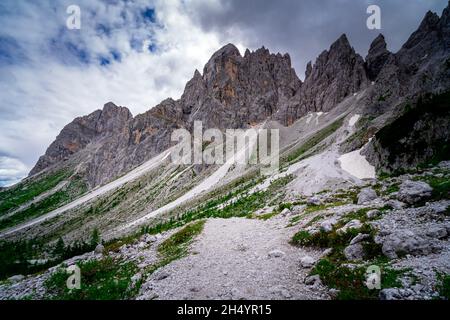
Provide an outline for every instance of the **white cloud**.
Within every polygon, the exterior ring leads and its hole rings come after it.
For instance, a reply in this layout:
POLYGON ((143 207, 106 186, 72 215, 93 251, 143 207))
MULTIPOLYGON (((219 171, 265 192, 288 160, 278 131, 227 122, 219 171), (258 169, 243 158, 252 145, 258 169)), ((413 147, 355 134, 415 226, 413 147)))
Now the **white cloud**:
POLYGON ((23 163, 16 159, 3 156, 0 156, 0 187, 9 186, 18 182, 27 172, 27 167, 23 163))
MULTIPOLYGON (((87 114, 102 107, 108 101, 130 108, 134 115, 144 112, 168 97, 179 98, 187 81, 192 77, 195 69, 201 70, 211 55, 222 45, 215 34, 205 31, 193 24, 184 2, 172 0, 157 0, 152 3, 156 14, 156 21, 141 21, 141 11, 148 6, 148 1, 134 1, 131 6, 129 2, 117 1, 112 5, 98 1, 80 1, 82 20, 81 30, 75 31, 60 30, 65 27, 66 7, 70 1, 38 3, 31 2, 7 5, 12 12, 1 18, 5 27, 0 32, 0 36, 11 35, 18 41, 26 58, 13 63, 0 65, 0 133, 0 154, 6 154, 23 162, 27 169, 16 171, 24 175, 30 169, 63 127, 75 117, 87 114), (113 50, 120 53, 121 59, 116 61, 109 55, 110 65, 102 66, 97 62, 84 64, 64 50, 65 41, 75 43, 88 52, 89 56, 107 55, 113 50), (99 23, 107 25, 109 36, 102 36, 94 31, 99 23), (141 49, 132 48, 129 41, 138 37, 141 49), (148 50, 148 44, 156 43, 156 49, 153 53, 148 50), (93 11, 97 17, 91 17, 93 11)), ((7 164, 2 161, 0 169, 7 164)))

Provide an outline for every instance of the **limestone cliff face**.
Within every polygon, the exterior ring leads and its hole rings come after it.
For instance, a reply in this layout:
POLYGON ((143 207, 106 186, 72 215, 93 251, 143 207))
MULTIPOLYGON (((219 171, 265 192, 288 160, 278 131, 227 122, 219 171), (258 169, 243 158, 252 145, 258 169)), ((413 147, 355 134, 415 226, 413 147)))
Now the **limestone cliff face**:
POLYGON ((413 105, 408 105, 401 115, 376 133, 364 152, 368 159, 379 171, 386 172, 400 171, 431 163, 436 164, 441 161, 450 159, 450 108, 449 104, 450 98, 450 91, 430 97, 421 98, 413 105))
POLYGON ((50 166, 62 161, 66 160, 72 155, 83 149, 90 143, 101 137, 115 137, 127 132, 128 123, 132 117, 131 112, 126 108, 117 106, 111 102, 105 104, 103 110, 98 110, 86 116, 77 118, 69 124, 65 126, 56 139, 48 148, 45 155, 41 156, 34 168, 31 170, 30 175, 37 173, 50 166))
POLYGON ((290 125, 297 119, 311 111, 322 111, 327 112, 333 108, 346 97, 355 93, 368 85, 368 81, 363 58, 357 54, 350 44, 345 34, 344 34, 332 44, 329 50, 326 50, 321 53, 314 64, 308 63, 304 82, 293 98, 291 98, 275 116, 274 118, 286 125, 290 125))
POLYGON ((274 113, 294 95, 301 85, 301 83, 292 67, 289 55, 271 54, 265 47, 253 52, 247 50, 243 58, 234 45, 228 44, 214 54, 204 68, 202 76, 197 72, 188 84, 180 102, 182 104, 186 122, 191 125, 194 120, 203 120, 204 127, 229 128, 241 128, 251 126, 262 122, 274 113))

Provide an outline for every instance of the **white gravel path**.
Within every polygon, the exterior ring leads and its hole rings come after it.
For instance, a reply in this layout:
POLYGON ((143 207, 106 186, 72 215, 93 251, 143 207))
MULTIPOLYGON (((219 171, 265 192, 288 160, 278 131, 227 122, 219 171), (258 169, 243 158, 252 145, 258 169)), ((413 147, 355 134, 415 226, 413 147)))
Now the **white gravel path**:
POLYGON ((303 256, 308 255, 318 259, 320 252, 311 250, 306 251, 288 244, 294 230, 285 228, 285 220, 280 216, 267 221, 241 218, 221 219, 209 219, 206 223, 202 233, 191 246, 190 255, 174 262, 157 271, 143 284, 139 299, 292 299, 327 299, 326 290, 320 285, 308 286, 302 283, 310 270, 301 268, 299 261, 303 256), (280 252, 278 257, 270 256, 274 252, 280 252))

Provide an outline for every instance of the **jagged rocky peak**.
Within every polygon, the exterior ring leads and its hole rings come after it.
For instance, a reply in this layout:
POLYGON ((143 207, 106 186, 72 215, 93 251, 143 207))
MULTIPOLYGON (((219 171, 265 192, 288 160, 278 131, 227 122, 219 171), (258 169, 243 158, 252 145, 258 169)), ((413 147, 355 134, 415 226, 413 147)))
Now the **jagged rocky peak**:
POLYGON ((312 71, 312 63, 310 60, 307 64, 305 74, 305 79, 309 77, 311 75, 312 71))
POLYGON ((410 49, 415 46, 431 33, 436 32, 440 18, 436 13, 429 11, 426 14, 419 27, 409 38, 406 43, 402 47, 402 49, 410 49))
POLYGON ((380 33, 373 41, 369 49, 368 54, 366 57, 366 65, 368 78, 371 80, 375 80, 381 70, 388 60, 393 54, 387 49, 387 45, 384 36, 380 33))
POLYGON ((208 83, 213 82, 217 78, 226 77, 234 80, 236 75, 236 63, 242 58, 238 49, 232 44, 227 44, 216 52, 213 55, 205 66, 203 74, 204 80, 208 83))
POLYGON ((367 84, 367 78, 362 57, 352 48, 345 33, 333 43, 328 51, 326 50, 320 54, 313 66, 309 65, 306 70, 306 78, 298 96, 298 101, 301 109, 305 111, 329 111, 347 96, 358 91, 367 84))
POLYGON ((107 102, 104 106, 101 112, 97 126, 97 130, 99 133, 106 132, 113 133, 120 132, 133 117, 129 109, 125 107, 118 106, 111 102, 107 102))
POLYGON ((80 151, 93 141, 103 136, 112 136, 120 134, 127 128, 129 122, 132 118, 131 112, 125 107, 120 107, 111 102, 107 102, 104 106, 102 110, 97 110, 86 116, 76 118, 70 123, 63 128, 53 143, 49 146, 44 155, 40 157, 34 168, 30 172, 31 176, 61 161, 65 160, 70 156, 80 151))
POLYGON ((448 4, 448 5, 443 11, 439 22, 438 27, 441 33, 442 37, 445 42, 446 47, 449 48, 450 46, 450 0, 448 4))
POLYGON ((230 128, 239 128, 255 124, 263 121, 294 95, 301 83, 291 65, 291 60, 289 54, 273 54, 267 49, 263 47, 254 51, 246 50, 243 57, 235 45, 229 44, 216 51, 205 66, 202 75, 198 72, 194 72, 194 76, 187 84, 180 102, 184 118, 188 127, 194 120, 200 120, 204 122, 205 127, 230 128))

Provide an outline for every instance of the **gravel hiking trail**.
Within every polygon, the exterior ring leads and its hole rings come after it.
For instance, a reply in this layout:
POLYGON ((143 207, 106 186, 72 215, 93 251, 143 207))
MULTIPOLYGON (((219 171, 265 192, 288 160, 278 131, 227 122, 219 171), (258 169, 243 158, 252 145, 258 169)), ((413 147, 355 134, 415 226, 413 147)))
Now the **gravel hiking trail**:
POLYGON ((307 250, 293 246, 289 242, 295 230, 286 227, 286 218, 280 215, 269 220, 264 220, 241 218, 219 219, 208 219, 202 232, 190 247, 189 255, 158 270, 143 285, 138 299, 297 299, 325 299, 329 298, 324 288, 319 284, 308 286, 304 282, 310 270, 301 267, 300 259, 307 255, 316 259, 320 257, 321 251, 307 250))

